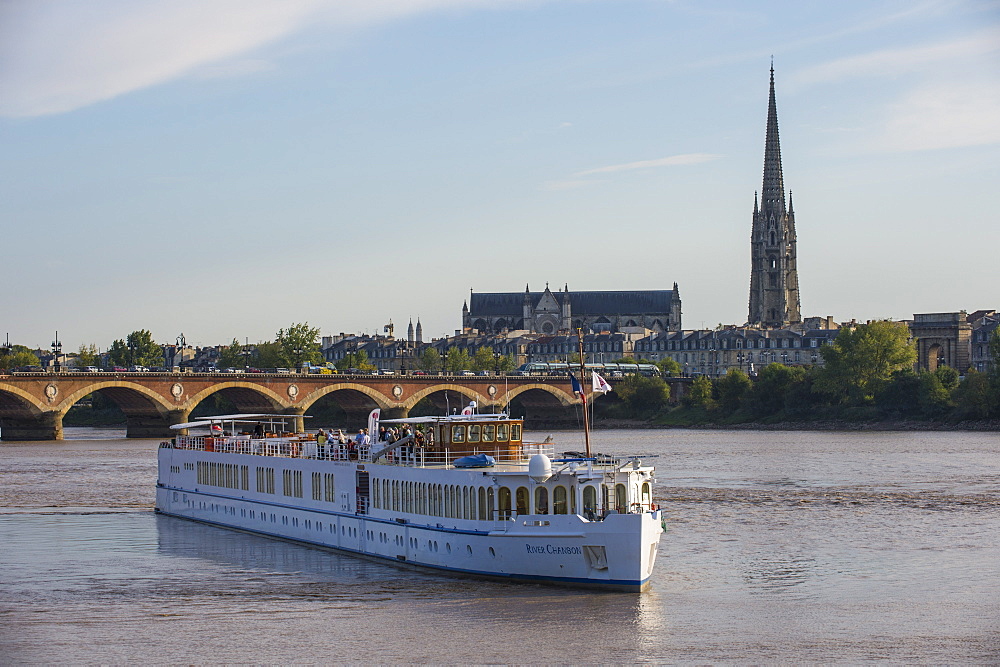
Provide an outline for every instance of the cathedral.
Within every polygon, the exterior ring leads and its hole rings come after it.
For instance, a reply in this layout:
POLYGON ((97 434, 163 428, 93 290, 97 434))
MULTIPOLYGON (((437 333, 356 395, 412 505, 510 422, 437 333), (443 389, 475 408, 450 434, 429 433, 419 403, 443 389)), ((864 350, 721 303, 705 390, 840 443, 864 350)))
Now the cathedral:
POLYGON ((681 331, 681 304, 677 284, 670 290, 618 291, 592 291, 570 292, 567 286, 553 293, 547 284, 544 292, 532 292, 527 285, 524 293, 471 293, 469 300, 462 308, 463 329, 467 334, 474 330, 484 334, 520 331, 545 335, 574 332, 578 328, 590 332, 618 332, 629 329, 646 329, 658 332, 681 331))
POLYGON ((790 191, 786 209, 775 98, 774 71, 773 63, 770 72, 770 86, 765 146, 763 180, 759 203, 755 194, 751 239, 751 268, 748 325, 753 327, 779 328, 802 323, 797 269, 795 220, 790 191))

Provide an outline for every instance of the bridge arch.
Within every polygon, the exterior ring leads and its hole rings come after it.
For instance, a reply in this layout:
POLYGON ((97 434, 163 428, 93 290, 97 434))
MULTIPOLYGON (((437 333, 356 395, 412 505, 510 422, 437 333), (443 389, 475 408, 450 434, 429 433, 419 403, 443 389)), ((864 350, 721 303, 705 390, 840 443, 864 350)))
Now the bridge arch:
POLYGON ((503 397, 504 403, 509 403, 526 392, 533 391, 541 391, 552 396, 561 406, 566 407, 579 403, 579 399, 569 394, 564 390, 547 384, 538 383, 521 385, 509 390, 503 397))
POLYGON ((394 401, 381 392, 368 386, 351 382, 341 382, 320 387, 306 395, 298 404, 301 407, 308 409, 317 401, 330 394, 347 390, 353 391, 364 395, 371 399, 374 407, 385 409, 394 404, 394 401))
POLYGON ((318 426, 336 426, 353 430, 366 426, 368 414, 377 407, 383 411, 383 416, 387 416, 386 411, 390 410, 395 403, 379 390, 355 382, 338 382, 333 384, 322 386, 310 393, 296 405, 304 411, 311 411, 313 416, 332 418, 339 421, 335 424, 318 424, 318 426), (328 407, 321 404, 331 402, 335 412, 331 414, 328 407))
POLYGON ((531 383, 512 388, 504 395, 502 399, 506 405, 511 405, 511 414, 523 417, 527 420, 548 423, 576 423, 572 420, 573 412, 571 408, 580 404, 579 399, 559 387, 543 383, 531 383))
POLYGON ((464 403, 454 406, 460 409, 465 407, 469 402, 474 401, 479 405, 483 406, 493 404, 496 400, 488 396, 485 396, 477 391, 468 387, 452 383, 443 383, 424 388, 416 392, 408 399, 404 403, 404 408, 407 412, 412 409, 422 400, 433 396, 440 393, 451 391, 456 393, 465 399, 464 403))
POLYGON ((220 393, 237 406, 239 412, 268 412, 286 409, 292 405, 289 401, 273 390, 261 384, 243 381, 233 380, 213 384, 204 388, 187 398, 185 402, 185 407, 189 413, 205 400, 214 395, 220 393))
POLYGON ((60 421, 74 404, 86 396, 98 392, 117 405, 126 417, 126 437, 154 437, 166 435, 170 424, 184 421, 188 413, 177 409, 168 399, 158 392, 146 386, 132 381, 108 378, 81 387, 66 396, 57 409, 60 421))
MULTIPOLYGON (((165 414, 173 409, 172 403, 159 393, 140 384, 132 382, 109 379, 110 380, 96 382, 81 388, 69 394, 62 400, 57 409, 62 417, 79 401, 90 394, 98 391, 112 389, 119 389, 133 392, 141 396, 157 408, 161 413, 165 414)), ((109 398, 117 403, 115 395, 108 394, 109 398)), ((117 395, 126 396, 125 392, 118 392, 117 395)))
POLYGON ((0 434, 6 440, 17 440, 60 439, 62 435, 62 425, 58 413, 54 411, 46 411, 43 406, 38 404, 37 400, 27 392, 16 386, 0 384, 0 434))

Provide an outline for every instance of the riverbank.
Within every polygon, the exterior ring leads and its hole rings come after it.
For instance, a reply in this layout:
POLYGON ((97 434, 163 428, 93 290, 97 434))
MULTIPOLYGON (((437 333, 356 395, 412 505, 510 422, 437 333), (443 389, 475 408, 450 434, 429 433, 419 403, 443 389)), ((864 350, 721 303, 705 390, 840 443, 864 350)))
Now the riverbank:
MULTIPOLYGON (((1000 431, 1000 420, 986 420, 955 422, 945 422, 910 420, 889 420, 870 422, 855 422, 840 420, 793 421, 771 423, 762 423, 758 422, 731 424, 703 423, 699 424, 662 424, 651 421, 618 419, 599 420, 591 426, 595 430, 626 429, 645 429, 658 430, 681 429, 773 431, 986 431, 1000 431)), ((569 429, 578 428, 575 423, 560 422, 558 427, 556 423, 530 424, 533 430, 543 430, 547 428, 569 429)))

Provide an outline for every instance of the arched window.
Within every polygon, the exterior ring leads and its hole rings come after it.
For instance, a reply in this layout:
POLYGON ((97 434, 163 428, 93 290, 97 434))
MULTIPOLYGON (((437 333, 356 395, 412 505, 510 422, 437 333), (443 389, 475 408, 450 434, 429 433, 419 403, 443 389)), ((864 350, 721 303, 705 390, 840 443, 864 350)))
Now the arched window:
POLYGON ((512 497, 511 490, 507 487, 504 486, 499 488, 498 494, 499 518, 504 519, 509 519, 511 514, 512 506, 512 497))
POLYGON ((535 493, 535 514, 548 514, 548 489, 543 486, 537 486, 535 493))
POLYGON ((615 484, 615 510, 620 513, 624 513, 628 510, 627 503, 627 490, 625 484, 615 484))
POLYGON ((651 509, 651 490, 649 482, 643 482, 641 489, 641 502, 644 509, 651 509))
POLYGON ((553 514, 567 514, 568 510, 567 494, 565 486, 559 485, 553 489, 553 514))
POLYGON ((589 517, 589 513, 593 512, 596 513, 598 509, 597 502, 597 492, 595 486, 588 485, 583 488, 583 507, 585 516, 589 517))
POLYGON ((515 508, 518 515, 525 515, 529 514, 529 493, 527 488, 522 486, 516 489, 515 501, 516 499, 515 508))
POLYGON ((488 514, 487 495, 487 491, 485 487, 479 487, 478 492, 478 518, 481 520, 488 520, 489 516, 488 514))
POLYGON ((487 487, 487 502, 486 504, 488 516, 490 519, 494 519, 495 504, 494 491, 493 487, 487 487))

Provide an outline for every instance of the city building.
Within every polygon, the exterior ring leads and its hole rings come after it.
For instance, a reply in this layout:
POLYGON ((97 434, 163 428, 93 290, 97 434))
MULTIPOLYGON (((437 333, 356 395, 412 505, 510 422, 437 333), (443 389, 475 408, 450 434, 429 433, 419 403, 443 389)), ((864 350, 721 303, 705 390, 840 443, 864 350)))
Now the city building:
POLYGON ((644 329, 655 331, 679 331, 681 327, 681 304, 677 283, 671 290, 615 291, 592 291, 570 292, 567 284, 562 291, 552 292, 547 283, 544 292, 532 292, 527 285, 523 293, 472 293, 462 309, 462 332, 497 333, 520 331, 533 334, 549 335, 568 334, 580 329, 590 332, 639 332, 644 329))
POLYGON ((968 318, 971 327, 970 344, 970 367, 980 372, 991 372, 992 368, 992 356, 990 350, 990 341, 1000 325, 1000 315, 994 309, 972 313, 968 318))
POLYGON ((916 342, 918 357, 916 364, 918 370, 934 371, 940 366, 949 366, 963 374, 970 366, 971 338, 972 327, 964 310, 959 312, 914 314, 912 321, 908 322, 911 336, 916 342))
POLYGON ((824 365, 819 351, 822 346, 832 343, 838 333, 838 329, 767 329, 743 327, 729 327, 721 329, 655 333, 634 342, 633 354, 635 358, 657 362, 668 358, 674 360, 681 367, 683 375, 704 375, 715 378, 725 375, 731 367, 747 373, 754 372, 771 363, 780 363, 791 366, 824 365))

